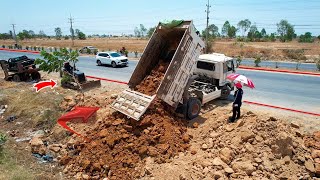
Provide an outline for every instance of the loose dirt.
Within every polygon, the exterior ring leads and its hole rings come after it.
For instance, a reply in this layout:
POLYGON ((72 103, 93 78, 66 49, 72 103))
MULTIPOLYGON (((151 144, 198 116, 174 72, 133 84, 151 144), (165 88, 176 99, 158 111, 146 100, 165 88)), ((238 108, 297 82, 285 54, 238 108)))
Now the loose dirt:
MULTIPOLYGON (((71 176, 80 177, 87 176, 99 179, 107 177, 111 179, 131 179, 141 177, 144 164, 145 157, 153 157, 157 163, 162 163, 167 162, 167 160, 184 151, 190 146, 188 144, 190 137, 185 135, 186 129, 185 123, 180 119, 171 114, 168 107, 159 100, 155 100, 152 105, 143 116, 140 121, 129 119, 122 114, 114 112, 100 121, 98 125, 86 136, 93 141, 85 143, 79 142, 73 150, 68 153, 68 157, 64 157, 63 160, 67 159, 71 159, 67 165, 65 171, 71 176)), ((155 94, 162 80, 169 63, 165 63, 161 61, 151 72, 135 89, 139 92, 151 95, 155 94)))

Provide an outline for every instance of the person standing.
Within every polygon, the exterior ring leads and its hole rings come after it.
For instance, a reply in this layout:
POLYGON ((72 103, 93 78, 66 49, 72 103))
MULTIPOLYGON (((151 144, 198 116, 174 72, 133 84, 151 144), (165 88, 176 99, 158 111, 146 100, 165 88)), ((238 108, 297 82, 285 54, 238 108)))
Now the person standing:
POLYGON ((233 110, 233 114, 231 118, 230 117, 230 122, 234 122, 235 120, 240 118, 240 110, 242 103, 242 98, 243 94, 242 85, 241 83, 236 83, 235 86, 237 89, 234 94, 233 110))

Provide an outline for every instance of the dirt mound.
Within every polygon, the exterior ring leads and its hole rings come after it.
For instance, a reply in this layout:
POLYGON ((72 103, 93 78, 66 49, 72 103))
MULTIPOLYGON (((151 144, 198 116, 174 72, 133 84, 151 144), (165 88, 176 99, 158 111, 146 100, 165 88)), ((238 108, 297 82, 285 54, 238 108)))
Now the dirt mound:
MULTIPOLYGON (((128 119, 125 115, 115 112, 105 118, 105 120, 100 121, 94 129, 87 134, 87 138, 91 139, 91 142, 85 143, 75 142, 67 155, 60 159, 61 164, 67 164, 65 171, 72 177, 81 178, 88 177, 94 179, 100 179, 106 177, 113 179, 128 179, 137 178, 144 174, 143 167, 144 167, 143 160, 147 157, 154 157, 157 163, 164 163, 170 158, 174 156, 179 152, 184 151, 190 146, 188 144, 190 137, 185 135, 186 127, 182 120, 170 113, 169 108, 159 100, 155 100, 151 106, 139 121, 128 119)), ((148 95, 154 95, 162 80, 169 63, 160 62, 152 71, 150 75, 145 78, 135 90, 148 95)))
POLYGON ((236 123, 227 123, 227 115, 223 115, 222 109, 216 110, 214 114, 208 113, 202 118, 207 118, 206 123, 196 128, 187 130, 194 138, 191 143, 190 151, 186 153, 180 153, 178 157, 173 159, 171 163, 160 164, 152 162, 146 164, 145 168, 150 172, 149 175, 145 175, 142 179, 149 179, 152 177, 156 179, 251 179, 310 179, 315 176, 319 176, 320 168, 319 162, 320 152, 316 147, 319 142, 316 135, 304 137, 299 127, 291 124, 287 124, 282 121, 272 117, 268 118, 264 117, 260 117, 251 112, 244 114, 242 118, 236 123), (163 174, 170 174, 170 178, 164 177, 163 174), (304 139, 308 142, 304 144, 304 139), (312 146, 314 149, 307 148, 312 146))

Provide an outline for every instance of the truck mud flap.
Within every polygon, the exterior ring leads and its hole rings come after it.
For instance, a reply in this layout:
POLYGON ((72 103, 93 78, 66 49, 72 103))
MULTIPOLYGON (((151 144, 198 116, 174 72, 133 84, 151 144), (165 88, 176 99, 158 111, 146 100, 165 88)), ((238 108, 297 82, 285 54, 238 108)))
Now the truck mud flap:
POLYGON ((140 118, 145 112, 155 97, 156 96, 148 96, 144 94, 134 91, 128 90, 126 90, 122 92, 112 104, 111 107, 116 110, 138 121, 140 120, 140 118))

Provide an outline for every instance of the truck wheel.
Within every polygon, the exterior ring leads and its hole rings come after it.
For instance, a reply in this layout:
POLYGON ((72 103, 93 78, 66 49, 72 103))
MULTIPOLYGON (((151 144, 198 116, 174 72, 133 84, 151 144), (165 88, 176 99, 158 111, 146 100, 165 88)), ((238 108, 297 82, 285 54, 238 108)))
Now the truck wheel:
POLYGON ((228 100, 228 96, 230 95, 231 90, 229 86, 227 85, 225 85, 221 90, 221 95, 220 99, 226 100, 227 98, 228 100))
POLYGON ((115 67, 116 69, 117 65, 113 60, 111 64, 114 69, 115 67))
POLYGON ((20 82, 21 80, 20 76, 17 74, 13 75, 12 81, 13 80, 15 82, 20 82))
POLYGON ((99 66, 103 65, 102 64, 100 60, 97 60, 98 67, 99 66))
POLYGON ((31 75, 31 79, 34 81, 39 81, 41 78, 41 76, 39 72, 32 72, 31 75))
POLYGON ((191 120, 195 118, 199 115, 201 108, 201 103, 199 99, 195 98, 190 98, 187 103, 187 118, 191 120))

